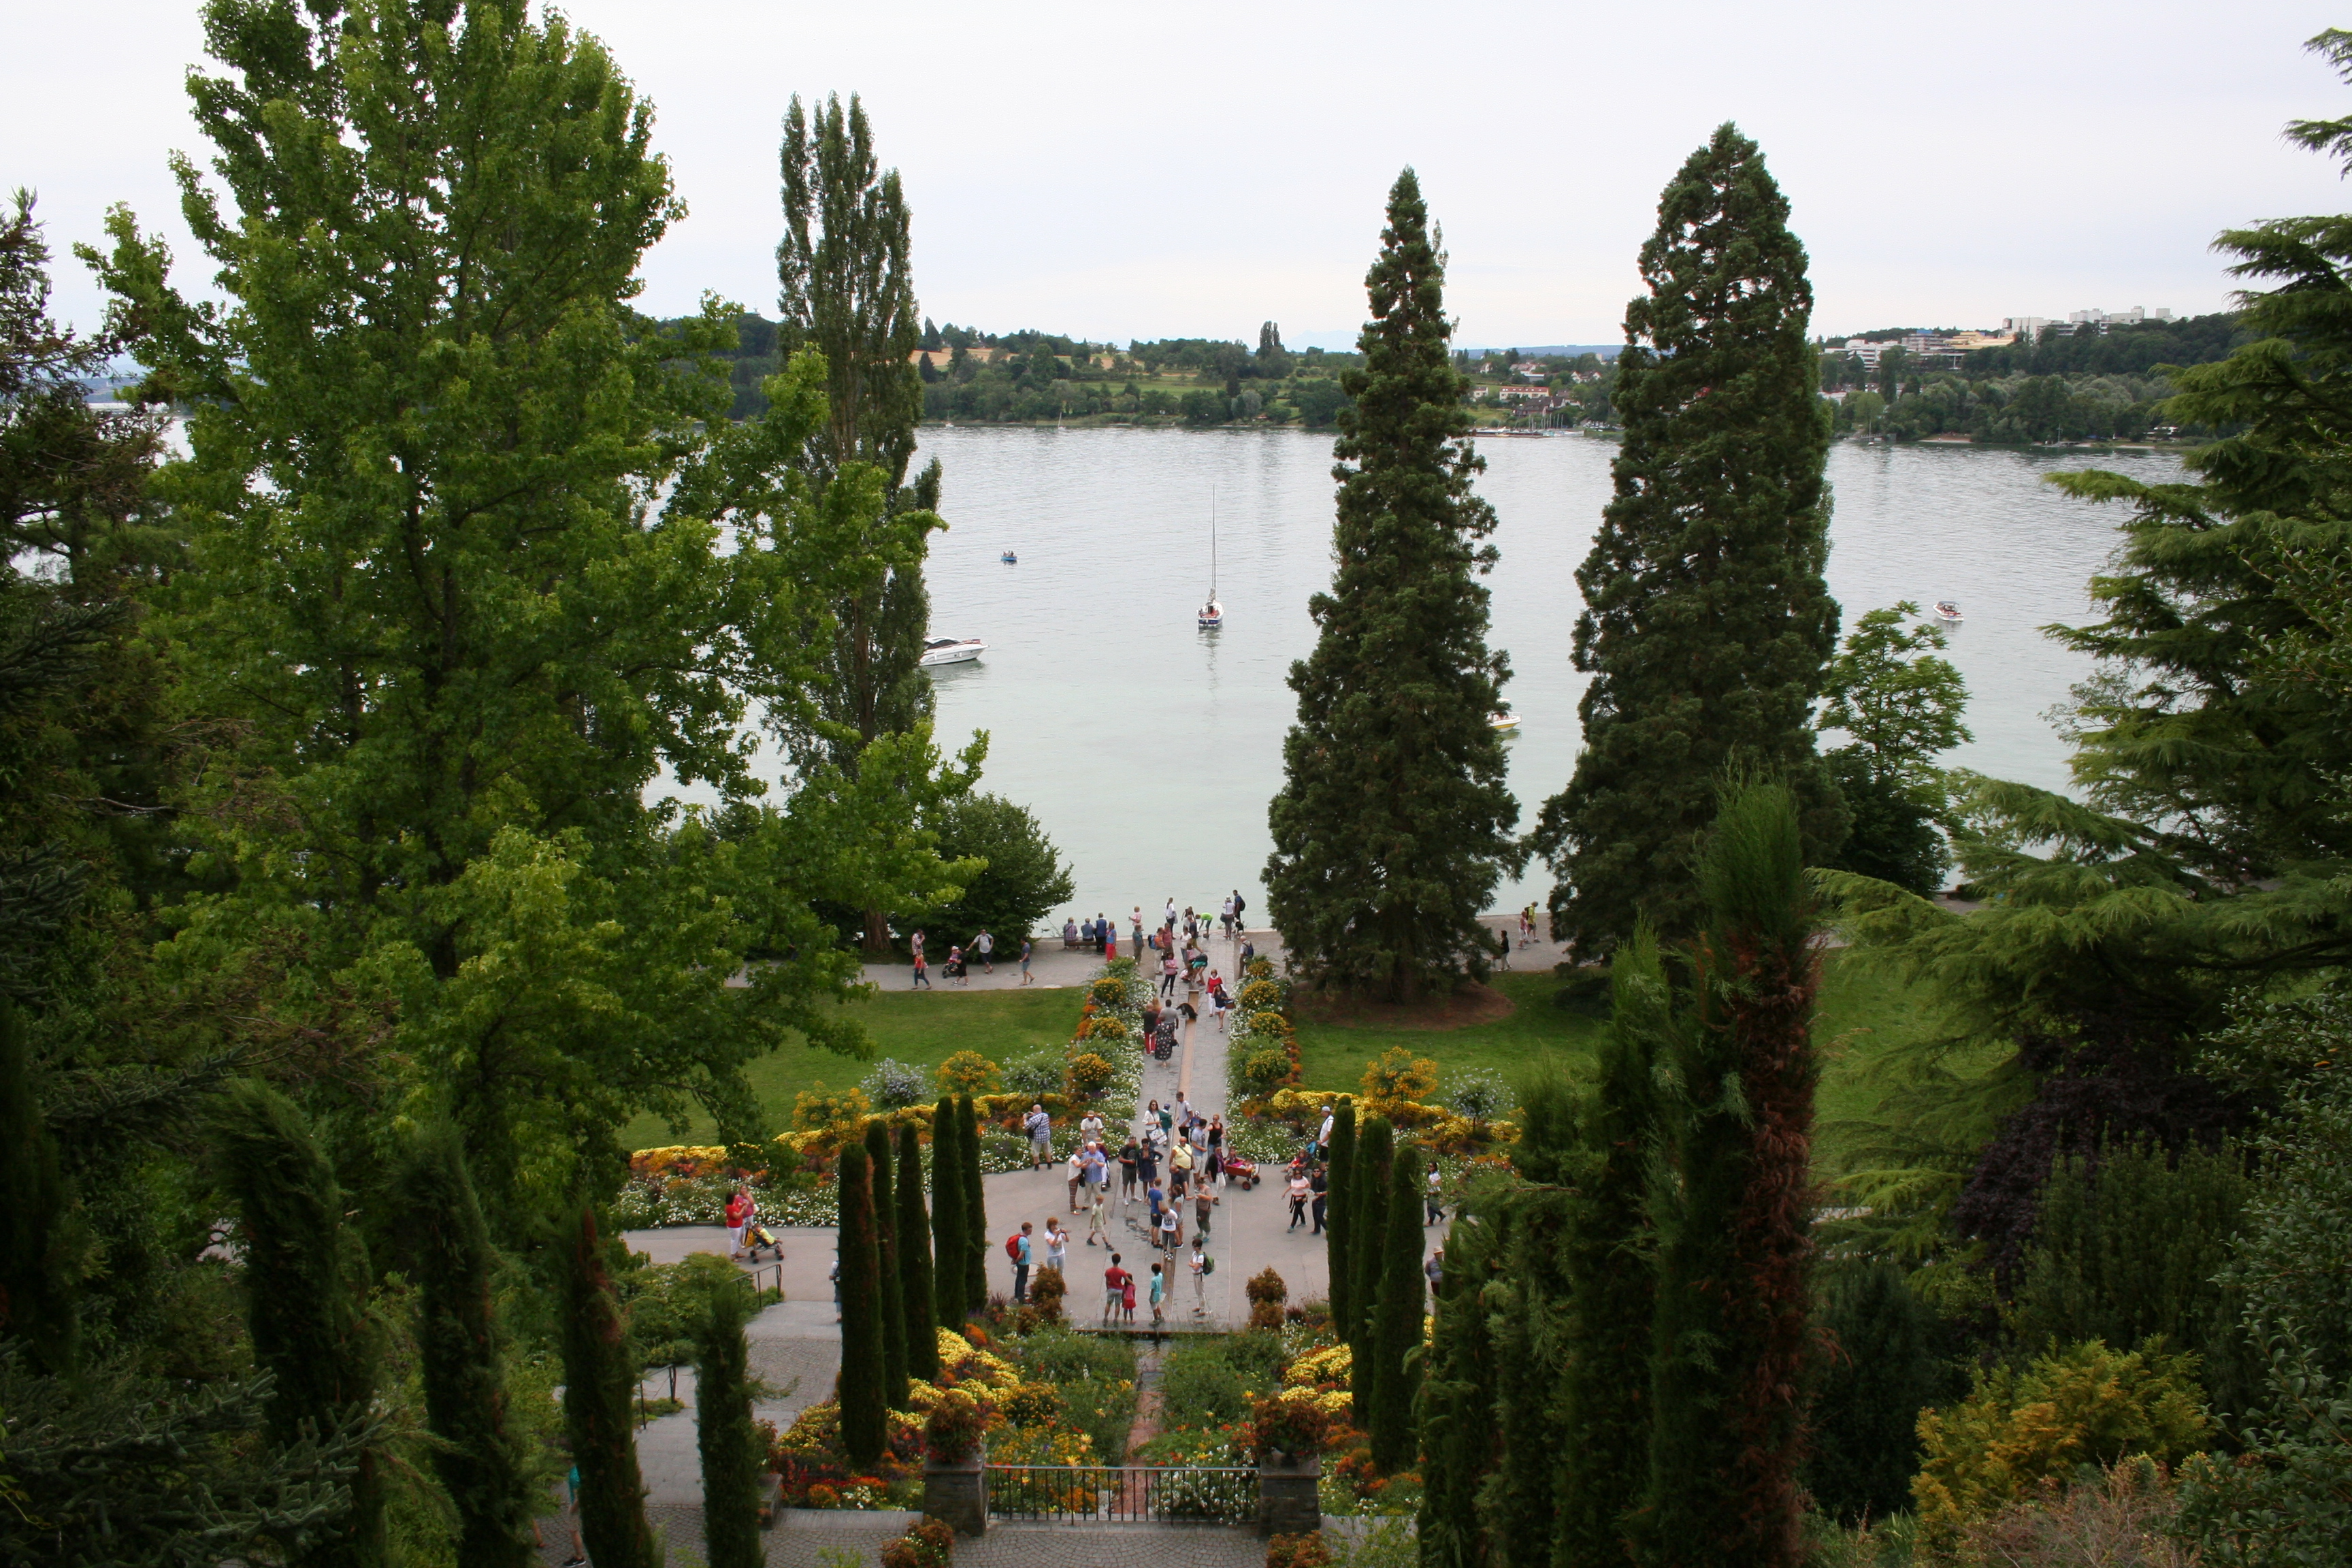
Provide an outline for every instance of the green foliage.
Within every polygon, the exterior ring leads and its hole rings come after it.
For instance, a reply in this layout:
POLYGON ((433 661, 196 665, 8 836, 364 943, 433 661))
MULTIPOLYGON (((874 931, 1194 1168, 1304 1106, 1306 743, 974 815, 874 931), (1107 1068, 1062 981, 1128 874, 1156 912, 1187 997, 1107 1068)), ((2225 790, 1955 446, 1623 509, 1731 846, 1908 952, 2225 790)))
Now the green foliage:
POLYGON ((2189 1148, 2169 1158, 2162 1149, 2117 1142, 2096 1163, 2063 1157, 2042 1190, 2033 1235, 2014 1300, 2009 1325, 2024 1346, 2095 1339, 2116 1345, 2157 1338, 2198 1358, 2205 1391, 2217 1415, 2230 1420, 2249 1407, 2256 1375, 2237 1322, 2238 1304, 2217 1282, 2242 1226, 2250 1184, 2242 1151, 2189 1148))
POLYGON ((1973 738, 1961 720, 1968 695, 1958 669, 1939 655, 1946 643, 1941 628, 1931 624, 1911 624, 1919 614, 1917 602, 1907 601, 1862 616, 1824 673, 1820 730, 1845 731, 1874 773, 1927 795, 1930 803, 1940 796, 1935 757, 1973 738))
POLYGON ((495 1256, 454 1125, 441 1121, 419 1132, 402 1175, 400 1231, 418 1292, 417 1352, 428 1421, 435 1437, 434 1466, 457 1518, 456 1561, 459 1568, 514 1568, 535 1558, 531 1520, 541 1478, 536 1475, 527 1433, 511 1416, 504 1363, 505 1334, 493 1311, 495 1256))
POLYGON ((1921 1447, 1915 1429, 1921 1411, 1949 1394, 1953 1376, 1937 1359, 1939 1327, 1935 1313, 1909 1285, 1903 1271, 1887 1261, 1861 1260, 1844 1263, 1826 1272, 1818 1315, 1826 1338, 1811 1409, 1812 1447, 1804 1473, 1807 1487, 1820 1510, 1844 1522, 1889 1518, 1911 1506, 1910 1480, 1919 1467, 1921 1447))
POLYGON ((1418 1162, 1401 1153, 1393 1160, 1373 1326, 1368 1427, 1375 1463, 1391 1474, 1413 1468, 1418 1452, 1415 1406, 1423 1373, 1417 1353, 1422 1346, 1426 1288, 1421 1176, 1418 1162))
POLYGON ((757 1568, 765 1562, 765 1545, 761 1533, 761 1481, 767 1453, 751 1415, 752 1383, 744 1329, 755 1308, 748 1280, 730 1266, 708 1271, 702 1279, 703 1300, 696 1331, 695 1394, 698 1447, 702 1480, 704 1551, 709 1568, 757 1568))
POLYGON ((1250 1391, 1242 1374, 1223 1354, 1222 1344, 1189 1345, 1168 1354, 1160 1378, 1160 1394, 1163 1409, 1181 1412, 1186 1425, 1221 1425, 1241 1421, 1250 1414, 1250 1391))
POLYGON ((1351 1390, 1360 1411, 1370 1408, 1381 1281, 1385 1265, 1390 1187, 1395 1156, 1393 1128, 1384 1117, 1369 1118, 1360 1132, 1349 1172, 1349 1320, 1338 1326, 1352 1349, 1351 1390))
POLYGON ((864 1139, 869 1163, 872 1209, 877 1245, 878 1307, 881 1322, 885 1398, 893 1408, 906 1409, 910 1357, 908 1343, 908 1327, 901 1288, 901 1255, 898 1235, 898 1210, 892 1181, 893 1145, 888 1125, 877 1120, 867 1123, 864 1139))
POLYGON ((1560 879, 1550 899, 1554 931, 1591 955, 1603 952, 1645 919, 1667 939, 1695 931, 1703 915, 1694 860, 1726 768, 1777 770, 1801 790, 1811 861, 1843 839, 1845 823, 1815 764, 1810 711, 1834 646, 1838 614, 1822 576, 1827 552, 1826 420, 1807 333, 1811 298, 1803 249, 1787 228, 1788 206, 1755 145, 1726 123, 1669 184, 1640 265, 1650 292, 1630 303, 1614 398, 1626 432, 1612 468, 1617 490, 1578 578, 1585 604, 1573 637, 1576 667, 1594 676, 1580 703, 1585 744, 1568 788, 1545 804, 1533 840, 1560 879))
POLYGON ((0 1334, 23 1343, 40 1369, 54 1373, 71 1373, 79 1363, 79 1324, 75 1293, 81 1271, 81 1227, 78 1205, 71 1204, 55 1143, 45 1123, 33 1086, 25 1026, 15 1000, 0 993, 0 1334))
POLYGON ((1823 772, 1838 790, 1851 822, 1846 839, 1825 863, 1833 869, 1888 883, 1916 896, 1930 896, 1940 889, 1950 862, 1950 853, 1938 826, 1938 810, 1896 779, 1875 772, 1860 748, 1845 747, 1830 752, 1822 760, 1823 772))
POLYGON ((943 1326, 938 1313, 933 1269, 931 1224, 926 1206, 919 1129, 910 1123, 900 1126, 897 1133, 895 1196, 897 1206, 896 1236, 898 1248, 898 1270, 893 1286, 899 1293, 908 1376, 926 1383, 938 1375, 937 1327, 943 1326))
POLYGON ((1324 1157, 1328 1168, 1326 1232, 1329 1300, 1334 1331, 1339 1340, 1352 1343, 1358 1307, 1354 1288, 1357 1131, 1354 1101, 1346 1100, 1335 1105, 1333 1130, 1324 1157))
POLYGON ((1503 743, 1486 718, 1498 705, 1508 663, 1486 646, 1489 592, 1475 579, 1493 565, 1494 511, 1472 489, 1483 463, 1462 437, 1471 424, 1446 348, 1443 268, 1415 175, 1407 169, 1391 188, 1381 253, 1367 279, 1372 319, 1362 333, 1363 367, 1342 377, 1351 405, 1341 417, 1333 588, 1310 601, 1318 643, 1287 678, 1298 699, 1297 720, 1285 740, 1285 783, 1268 808, 1274 847, 1265 872, 1270 914, 1295 963, 1318 984, 1399 1001, 1450 990, 1462 974, 1485 975, 1488 938, 1478 922, 1502 871, 1522 860, 1510 836, 1518 808, 1506 787, 1503 743))
POLYGON ((583 1545, 593 1562, 625 1568, 656 1568, 659 1556, 643 1510, 644 1487, 635 1445, 632 1405, 639 1369, 631 1350, 593 1206, 582 1204, 565 1242, 565 1284, 561 1327, 564 1380, 563 1401, 566 1437, 580 1478, 579 1519, 583 1545))
POLYGON ((842 1343, 839 1393, 843 1449, 853 1465, 864 1469, 877 1463, 886 1448, 887 1394, 884 1321, 880 1303, 882 1279, 871 1162, 863 1143, 845 1144, 838 1159, 839 1251, 842 1343))
POLYGON ((966 1311, 964 1268, 969 1245, 964 1230, 969 1205, 962 1191, 968 1162, 961 1150, 961 1122, 952 1100, 943 1095, 934 1107, 930 1205, 934 1309, 934 1321, 940 1327, 956 1327, 963 1322, 966 1311))
POLYGON ((1424 1485, 1417 1526, 1425 1561, 1434 1568, 1471 1568, 1483 1560, 1481 1525, 1475 1505, 1479 1480, 1493 1456, 1496 1357, 1485 1290, 1490 1270, 1486 1226, 1465 1226, 1454 1231, 1433 1309, 1434 1320, 1426 1377, 1421 1381, 1415 1418, 1423 1452, 1424 1485))
POLYGON ((935 1070, 935 1076, 943 1090, 950 1094, 967 1095, 994 1093, 1000 1087, 1001 1070, 997 1064, 973 1051, 960 1050, 947 1058, 935 1070))
POLYGON ((1810 1349, 1811 1146, 1816 1064, 1809 1037, 1818 975, 1794 796, 1781 784, 1749 784, 1727 795, 1700 868, 1709 925, 1693 952, 1692 1007, 1661 1058, 1674 1089, 1660 1107, 1664 1157, 1649 1204, 1660 1234, 1652 1367, 1651 1476, 1643 1536, 1660 1563, 1725 1562, 1794 1564, 1802 1558, 1796 1465, 1801 1452, 1801 1389, 1810 1349))
POLYGON ((1398 1100, 1421 1101, 1436 1089, 1440 1074, 1439 1065, 1432 1059, 1416 1056, 1404 1047, 1392 1047, 1367 1067, 1360 1084, 1364 1099, 1376 1103, 1398 1100))
POLYGON ((1005 1352, 1027 1377, 1055 1384, 1065 1401, 1066 1421, 1091 1436, 1098 1463, 1120 1463, 1135 1414, 1137 1362, 1134 1347, 1125 1340, 1076 1333, 1061 1325, 1045 1325, 1014 1342, 1005 1352))
POLYGON ((962 1224, 965 1310, 973 1313, 986 1309, 988 1299, 986 1267, 991 1246, 981 1163, 980 1128, 975 1102, 971 1094, 959 1095, 955 1107, 961 1122, 956 1153, 963 1165, 958 1187, 965 1206, 962 1224))
POLYGON ((1074 896, 1069 867, 1029 809, 993 795, 982 794, 944 801, 929 818, 943 859, 986 862, 958 899, 928 915, 932 926, 964 942, 983 928, 993 934, 1000 957, 1017 953, 1020 942, 1034 931, 1044 914, 1074 896))

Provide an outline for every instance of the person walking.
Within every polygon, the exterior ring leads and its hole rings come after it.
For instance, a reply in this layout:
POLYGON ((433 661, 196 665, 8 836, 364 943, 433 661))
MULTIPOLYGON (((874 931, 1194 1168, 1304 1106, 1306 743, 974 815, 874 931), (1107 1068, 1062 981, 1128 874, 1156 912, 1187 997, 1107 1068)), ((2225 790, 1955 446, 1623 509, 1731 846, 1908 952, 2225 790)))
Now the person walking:
POLYGON ((1136 1138, 1131 1134, 1118 1154, 1120 1174, 1122 1208, 1131 1204, 1137 1195, 1139 1166, 1141 1151, 1136 1138))
POLYGON ((919 929, 912 932, 909 941, 910 953, 919 965, 923 963, 926 950, 926 933, 919 929))
POLYGON ((1180 969, 1179 960, 1171 948, 1164 952, 1161 961, 1161 976, 1159 994, 1164 998, 1172 998, 1180 969))
POLYGON ((1286 1195, 1289 1206, 1290 1222, 1287 1230, 1294 1231, 1307 1221, 1307 1205, 1314 1195, 1309 1180, 1303 1168, 1293 1166, 1286 1187, 1286 1195))
POLYGON ((966 984, 967 966, 961 947, 951 944, 944 967, 952 985, 961 985, 966 984))
POLYGON ((1196 1237, 1203 1243, 1211 1235, 1211 1218, 1213 1206, 1220 1201, 1218 1195, 1203 1184, 1196 1188, 1195 1200, 1196 1237))
POLYGON ((1024 1118, 1024 1125, 1030 1142, 1033 1172, 1044 1169, 1051 1161, 1051 1130, 1050 1118, 1039 1102, 1033 1102, 1032 1110, 1024 1118))
POLYGON ((1205 1282, 1208 1272, 1207 1259, 1200 1240, 1196 1237, 1190 1256, 1189 1266, 1194 1289, 1195 1303, 1192 1315, 1205 1318, 1205 1282))
POLYGON ((912 952, 912 978, 909 988, 931 988, 927 973, 926 959, 922 950, 919 945, 912 952))
POLYGON ((994 941, 992 933, 983 926, 973 938, 973 950, 979 956, 982 963, 984 973, 992 973, 992 958, 994 941))
POLYGON ((1172 1196, 1181 1198, 1185 1194, 1193 1170, 1194 1159, 1192 1146, 1188 1139, 1179 1137, 1170 1154, 1171 1178, 1170 1189, 1172 1196))
POLYGON ((1207 1169, 1218 1190, 1222 1191, 1224 1184, 1224 1149, 1226 1132, 1221 1114, 1211 1118, 1206 1134, 1207 1169))
POLYGON ((742 1256, 742 1237, 754 1208, 746 1185, 739 1184, 726 1201, 724 1208, 724 1221, 729 1238, 730 1261, 742 1256))
POLYGON ((1234 920, 1234 932, 1237 939, 1244 933, 1245 923, 1245 900, 1236 888, 1232 894, 1234 920))
POLYGON ((1098 1237, 1105 1246, 1108 1246, 1109 1237, 1106 1224, 1106 1199, 1107 1188, 1098 1186, 1095 1190, 1089 1208, 1090 1226, 1087 1243, 1090 1247, 1096 1245, 1098 1237))
POLYGON ((1444 1250, 1442 1247, 1433 1249, 1423 1268, 1433 1300, 1441 1290, 1444 1269, 1443 1263, 1444 1250))
POLYGON ((1154 1262, 1151 1266, 1150 1283, 1150 1303, 1151 1321, 1155 1328, 1164 1326, 1164 1308, 1166 1281, 1162 1262, 1154 1262))
POLYGON ((1324 1166, 1318 1163, 1311 1170, 1307 1178, 1311 1199, 1313 1227, 1312 1234, 1320 1235, 1325 1233, 1328 1194, 1328 1177, 1324 1166))
POLYGON ((1013 1265, 1013 1286, 1012 1299, 1015 1304, 1024 1304, 1033 1256, 1032 1237, 1034 1227, 1031 1222, 1024 1221, 1008 1250, 1013 1265))
POLYGON ((1230 896, 1223 900, 1221 910, 1221 922, 1223 932, 1229 942, 1232 936, 1234 923, 1235 909, 1235 899, 1230 896))
POLYGON ((1510 936, 1507 929, 1498 926, 1495 932, 1495 940, 1497 952, 1497 968, 1506 971, 1510 970, 1512 947, 1510 936))
POLYGON ((1067 1212, 1076 1213, 1079 1211, 1080 1190, 1086 1180, 1085 1151, 1082 1145, 1074 1148, 1065 1164, 1067 1195, 1067 1212))
POLYGON ((1425 1179, 1424 1203, 1426 1211, 1424 1227, 1440 1223, 1445 1217, 1442 1203, 1443 1188, 1443 1178, 1438 1163, 1433 1160, 1428 1163, 1425 1179))
POLYGON ((1106 1327, 1112 1322, 1120 1310, 1123 1293, 1128 1287, 1130 1278, 1121 1266, 1121 1254, 1113 1251, 1104 1275, 1105 1290, 1102 1322, 1106 1327))
MULTIPOLYGON (((1147 1137, 1140 1144, 1138 1151, 1138 1171, 1139 1184, 1148 1191, 1158 1189, 1160 1183, 1157 1146, 1147 1137)), ((1156 1224, 1156 1205, 1152 1210, 1152 1216, 1156 1224)))
POLYGON ((1166 1194, 1155 1179, 1148 1184, 1145 1197, 1149 1225, 1156 1238, 1163 1208, 1166 1204, 1166 1194))
POLYGON ((1318 1161, 1328 1158, 1330 1142, 1335 1127, 1335 1114, 1333 1106, 1328 1103, 1323 1109, 1322 1120, 1314 1143, 1309 1152, 1310 1158, 1318 1161))
POLYGON ((1020 984, 1024 986, 1034 983, 1034 978, 1031 971, 1034 945, 1029 938, 1024 937, 1021 946, 1019 959, 1020 984))

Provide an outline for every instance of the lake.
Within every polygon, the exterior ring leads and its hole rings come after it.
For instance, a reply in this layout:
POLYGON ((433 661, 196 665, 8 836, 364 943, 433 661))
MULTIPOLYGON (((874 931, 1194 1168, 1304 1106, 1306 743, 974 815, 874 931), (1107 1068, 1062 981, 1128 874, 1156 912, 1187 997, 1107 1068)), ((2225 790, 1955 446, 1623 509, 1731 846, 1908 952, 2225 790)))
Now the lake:
MULTIPOLYGON (((942 459, 948 533, 935 537, 929 569, 935 635, 986 638, 985 660, 936 671, 942 742, 985 729, 991 743, 982 787, 1030 806, 1072 864, 1078 915, 1216 901, 1237 884, 1262 918, 1267 801, 1281 781, 1281 744, 1296 706, 1284 678, 1315 637, 1306 602, 1328 584, 1332 436, 1297 430, 1040 429, 927 426, 921 451, 942 459), (1212 498, 1217 510, 1222 629, 1198 630, 1193 614, 1209 588, 1212 498)), ((1835 497, 1828 579, 1847 619, 1901 599, 1960 601, 1968 621, 1951 630, 1949 656, 1968 678, 1974 741, 1951 755, 1955 764, 2053 788, 2066 784, 2066 750, 2049 716, 2090 665, 2042 635, 2042 625, 2086 616, 2085 580, 2109 558, 2121 512, 2073 500, 2042 481, 2060 469, 2112 466, 2155 480, 2179 472, 2177 458, 2145 452, 2053 452, 1838 443, 1828 462, 1835 497)), ((1581 604, 1573 580, 1609 494, 1612 441, 1570 434, 1481 441, 1489 467, 1479 487, 1498 510, 1491 641, 1509 653, 1513 676, 1505 691, 1523 724, 1507 742, 1523 830, 1569 777, 1579 745, 1577 705, 1586 678, 1570 666, 1570 630, 1581 604)), ((1546 900, 1549 878, 1539 863, 1496 894, 1496 910, 1546 900)))

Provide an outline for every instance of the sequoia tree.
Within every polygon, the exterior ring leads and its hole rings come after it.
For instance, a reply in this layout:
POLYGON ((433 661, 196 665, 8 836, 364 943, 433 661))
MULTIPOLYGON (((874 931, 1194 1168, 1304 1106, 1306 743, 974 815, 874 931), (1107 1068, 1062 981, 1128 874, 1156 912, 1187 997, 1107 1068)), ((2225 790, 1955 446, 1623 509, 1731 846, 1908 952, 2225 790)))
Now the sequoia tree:
POLYGON ((1726 769, 1776 769, 1799 787, 1815 864, 1844 837, 1843 813, 1815 759, 1811 713, 1837 632, 1838 610, 1824 584, 1829 500, 1823 472, 1831 424, 1808 331, 1812 300, 1802 247, 1786 226, 1789 208, 1754 143, 1725 123, 1663 193, 1657 229, 1640 255, 1648 293, 1629 304, 1612 399, 1625 431, 1612 467, 1615 493, 1577 578, 1585 605, 1574 627, 1574 664, 1593 677, 1579 704, 1584 743, 1567 789, 1546 803, 1533 839, 1559 879, 1549 900, 1555 934, 1589 954, 1604 953, 1645 918, 1666 938, 1690 935, 1702 917, 1695 858, 1726 769))
POLYGON ((867 1123, 865 1138, 871 1176, 880 1288, 878 1305, 882 1321, 886 1401, 896 1409, 906 1405, 908 1366, 905 1300, 902 1294, 898 1226, 899 1211, 892 1184, 892 1142, 887 1123, 877 1117, 867 1123))
POLYGON ((1298 699, 1297 721, 1284 742, 1285 782, 1268 808, 1274 848, 1265 872, 1270 915, 1296 964, 1315 984, 1397 1002, 1450 989, 1463 974, 1484 975, 1490 940, 1478 922, 1504 868, 1520 863, 1511 833, 1517 817, 1500 739, 1488 721, 1508 673, 1506 657, 1486 646, 1489 592, 1476 578, 1493 567, 1495 512, 1472 489, 1484 464, 1464 438, 1472 423, 1450 358, 1443 295, 1444 266, 1414 174, 1407 168, 1391 190, 1381 252, 1366 279, 1371 316, 1358 342, 1363 363, 1341 376, 1351 404, 1339 414, 1333 585, 1309 601, 1318 643, 1287 677, 1298 699))
POLYGON ((898 1128, 895 1190, 899 1267, 896 1285, 901 1295, 908 1373, 914 1380, 930 1381, 939 1371, 936 1329, 940 1322, 934 1295, 930 1221, 926 1209, 919 1130, 909 1121, 898 1128))
POLYGON ((838 1394, 843 1447, 852 1462, 861 1468, 872 1466, 881 1458, 887 1443, 886 1362, 880 1298, 882 1289, 870 1161, 863 1143, 846 1142, 841 1149, 838 1164, 838 1250, 842 1343, 838 1394))

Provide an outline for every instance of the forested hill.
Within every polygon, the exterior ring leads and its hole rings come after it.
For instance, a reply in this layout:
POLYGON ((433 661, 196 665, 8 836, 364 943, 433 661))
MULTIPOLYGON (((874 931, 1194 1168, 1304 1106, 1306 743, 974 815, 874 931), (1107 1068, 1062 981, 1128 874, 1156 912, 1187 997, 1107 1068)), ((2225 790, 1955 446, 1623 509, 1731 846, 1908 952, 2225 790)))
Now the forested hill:
POLYGON ((2062 337, 2045 333, 2037 344, 1976 350, 1968 354, 1963 368, 1969 376, 2074 374, 2145 374, 2159 364, 2185 366, 2220 361, 2245 339, 2234 312, 2222 312, 2175 321, 2116 325, 2101 333, 2080 332, 2062 337))

